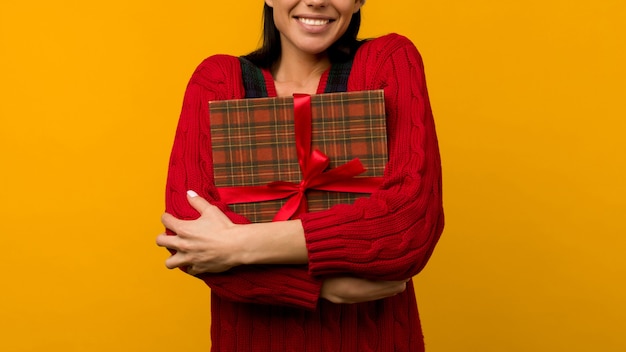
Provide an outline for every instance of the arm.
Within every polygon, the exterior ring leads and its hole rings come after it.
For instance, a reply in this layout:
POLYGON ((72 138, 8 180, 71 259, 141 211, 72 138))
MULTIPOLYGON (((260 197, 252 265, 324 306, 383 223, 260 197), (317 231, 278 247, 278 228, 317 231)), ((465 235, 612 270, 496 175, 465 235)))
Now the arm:
MULTIPOLYGON (((213 174, 208 111, 208 102, 212 100, 241 98, 243 93, 239 77, 240 73, 238 61, 233 58, 218 57, 209 59, 200 65, 192 77, 187 88, 170 160, 166 190, 166 212, 179 218, 187 220, 197 218, 199 214, 189 203, 186 194, 187 190, 193 189, 222 211, 234 223, 240 224, 248 221, 244 218, 230 211, 226 205, 216 201, 217 193, 212 181, 213 174)), ((317 303, 322 281, 312 277, 305 266, 242 266, 222 274, 205 274, 200 277, 217 295, 233 301, 294 306, 312 309, 317 303)))
POLYGON ((369 198, 360 199, 352 205, 339 205, 325 211, 306 214, 301 217, 308 249, 309 271, 315 276, 352 274, 361 277, 378 280, 398 280, 415 275, 423 268, 430 256, 443 230, 443 218, 441 184, 441 166, 434 123, 429 103, 421 57, 411 42, 398 35, 363 47, 361 60, 367 60, 367 65, 355 65, 349 84, 354 89, 373 89, 384 87, 387 110, 389 145, 389 159, 382 188, 369 198), (376 74, 364 74, 366 68, 376 74))

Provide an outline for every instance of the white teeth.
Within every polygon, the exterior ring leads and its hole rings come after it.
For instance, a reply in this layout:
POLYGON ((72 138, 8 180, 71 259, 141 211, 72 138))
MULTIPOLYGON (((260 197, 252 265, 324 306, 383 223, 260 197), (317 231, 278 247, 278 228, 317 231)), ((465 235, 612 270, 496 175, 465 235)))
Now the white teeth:
POLYGON ((298 18, 299 21, 307 25, 320 26, 327 24, 331 21, 327 19, 320 19, 302 18, 298 18))

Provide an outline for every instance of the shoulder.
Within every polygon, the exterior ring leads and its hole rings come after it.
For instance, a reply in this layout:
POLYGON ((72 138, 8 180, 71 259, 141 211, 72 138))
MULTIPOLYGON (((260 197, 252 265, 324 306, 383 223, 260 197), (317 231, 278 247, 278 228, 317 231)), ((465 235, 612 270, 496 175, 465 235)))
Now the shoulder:
POLYGON ((211 56, 203 60, 196 68, 190 80, 189 84, 193 84, 198 85, 206 89, 220 91, 229 95, 233 93, 228 94, 228 91, 232 91, 234 87, 241 85, 241 70, 239 58, 234 56, 221 54, 211 56))
POLYGON ((389 34, 387 35, 365 41, 356 53, 349 81, 349 87, 354 90, 373 89, 378 89, 394 85, 397 80, 406 78, 418 72, 420 77, 423 76, 423 65, 421 57, 415 45, 407 37, 397 34, 389 34))
POLYGON ((390 33, 379 37, 368 39, 367 38, 364 45, 368 45, 374 48, 383 49, 391 49, 398 46, 414 46, 411 40, 407 38, 407 37, 397 33, 390 33))
POLYGON ((371 39, 366 40, 362 45, 357 52, 356 57, 371 64, 378 63, 383 64, 388 61, 391 57, 395 57, 403 55, 408 55, 412 59, 416 59, 421 62, 421 55, 412 41, 404 36, 396 33, 392 33, 386 35, 371 39))

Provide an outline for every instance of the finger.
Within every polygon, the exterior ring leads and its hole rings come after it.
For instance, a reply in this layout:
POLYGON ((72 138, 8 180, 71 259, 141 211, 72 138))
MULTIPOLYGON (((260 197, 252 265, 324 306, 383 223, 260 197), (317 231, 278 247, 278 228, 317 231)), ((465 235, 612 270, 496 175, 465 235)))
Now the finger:
POLYGON ((212 206, 207 200, 202 197, 199 196, 196 192, 192 190, 188 190, 187 193, 187 197, 189 202, 191 206, 201 214, 202 214, 208 209, 212 207, 212 206))
POLYGON ((197 193, 191 190, 187 191, 187 193, 189 202, 196 211, 200 212, 201 216, 212 221, 219 223, 232 223, 230 220, 218 207, 211 204, 205 199, 197 195, 197 193))
POLYGON ((170 249, 177 250, 179 249, 177 244, 179 240, 176 236, 170 236, 166 234, 159 234, 161 235, 157 236, 156 243, 159 247, 164 247, 170 249))
POLYGON ((194 269, 194 265, 192 264, 183 268, 184 271, 188 274, 194 276, 200 273, 194 269))
POLYGON ((169 257, 165 262, 165 264, 168 269, 172 269, 180 267, 184 267, 188 265, 190 263, 189 262, 185 257, 184 253, 180 252, 177 252, 177 253, 169 257))
POLYGON ((164 213, 161 218, 161 221, 164 226, 168 229, 172 230, 173 232, 177 233, 176 229, 177 231, 178 225, 183 221, 179 219, 168 213, 164 213))

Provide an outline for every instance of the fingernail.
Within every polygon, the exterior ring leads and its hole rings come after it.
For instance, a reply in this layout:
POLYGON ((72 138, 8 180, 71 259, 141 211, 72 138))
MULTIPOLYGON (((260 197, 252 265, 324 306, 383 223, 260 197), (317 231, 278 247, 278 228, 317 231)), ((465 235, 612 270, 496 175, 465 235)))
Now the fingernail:
POLYGON ((197 197, 198 195, 195 191, 191 190, 188 190, 187 193, 188 196, 192 198, 197 197))

